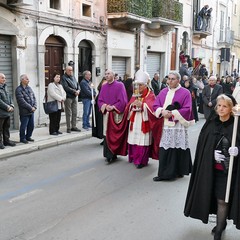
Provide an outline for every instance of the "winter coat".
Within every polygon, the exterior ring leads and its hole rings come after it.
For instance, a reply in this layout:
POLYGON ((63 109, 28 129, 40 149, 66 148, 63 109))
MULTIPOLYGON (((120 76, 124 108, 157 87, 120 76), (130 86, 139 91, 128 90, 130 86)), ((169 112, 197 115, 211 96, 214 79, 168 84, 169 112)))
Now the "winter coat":
POLYGON ((33 113, 32 108, 33 108, 37 109, 37 105, 35 95, 33 91, 30 86, 23 87, 21 83, 16 89, 15 92, 15 94, 19 109, 19 114, 23 116, 26 115, 30 115, 33 113))
POLYGON ((12 102, 12 100, 7 90, 7 88, 6 84, 0 84, 0 118, 5 118, 10 116, 12 112, 8 112, 8 108, 11 107, 15 108, 14 107, 14 106, 12 102))
POLYGON ((58 109, 62 109, 62 105, 61 103, 66 100, 66 93, 61 84, 57 84, 57 85, 53 82, 51 83, 49 83, 47 91, 47 100, 48 102, 56 100, 58 101, 58 109))

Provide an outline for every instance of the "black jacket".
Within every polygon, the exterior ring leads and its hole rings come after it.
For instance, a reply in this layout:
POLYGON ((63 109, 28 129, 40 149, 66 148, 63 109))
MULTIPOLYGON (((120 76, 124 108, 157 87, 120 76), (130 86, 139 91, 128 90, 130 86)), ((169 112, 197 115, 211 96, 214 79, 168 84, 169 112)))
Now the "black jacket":
POLYGON ((151 84, 153 91, 156 97, 158 95, 160 91, 160 87, 159 82, 154 79, 152 79, 151 84))

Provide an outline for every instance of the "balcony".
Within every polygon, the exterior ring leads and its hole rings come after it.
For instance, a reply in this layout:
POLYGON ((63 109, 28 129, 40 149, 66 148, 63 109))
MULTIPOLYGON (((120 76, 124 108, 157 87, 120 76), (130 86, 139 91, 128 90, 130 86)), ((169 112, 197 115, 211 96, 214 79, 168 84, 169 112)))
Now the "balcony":
POLYGON ((157 23, 158 23, 162 26, 168 26, 172 27, 181 25, 183 22, 183 4, 177 1, 173 0, 153 0, 152 3, 152 24, 148 25, 151 29, 151 26, 157 23))
POLYGON ((193 35, 196 37, 201 38, 199 39, 206 38, 208 36, 212 35, 212 19, 210 18, 202 18, 197 15, 194 18, 194 28, 193 35))
POLYGON ((131 27, 135 27, 139 26, 144 23, 151 23, 152 11, 152 0, 108 0, 107 3, 108 19, 112 21, 114 26, 125 25, 127 25, 131 27))
POLYGON ((33 5, 33 0, 7 0, 7 4, 12 6, 16 6, 17 8, 17 6, 21 7, 24 6, 28 6, 33 5))

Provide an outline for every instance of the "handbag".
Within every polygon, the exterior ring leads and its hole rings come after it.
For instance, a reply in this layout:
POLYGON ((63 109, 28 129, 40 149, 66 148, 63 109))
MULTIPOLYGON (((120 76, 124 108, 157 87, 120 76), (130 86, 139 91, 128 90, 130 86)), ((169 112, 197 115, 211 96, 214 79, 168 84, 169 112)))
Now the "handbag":
POLYGON ((58 110, 58 101, 56 100, 47 102, 47 98, 45 94, 45 101, 43 103, 43 107, 46 114, 53 113, 53 112, 57 112, 58 110))

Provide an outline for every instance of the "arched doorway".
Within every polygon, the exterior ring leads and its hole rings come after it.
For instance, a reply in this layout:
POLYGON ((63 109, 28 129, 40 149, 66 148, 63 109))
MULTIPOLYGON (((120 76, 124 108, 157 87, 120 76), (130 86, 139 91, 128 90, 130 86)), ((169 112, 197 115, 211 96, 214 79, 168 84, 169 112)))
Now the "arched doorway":
POLYGON ((46 39, 45 46, 46 49, 45 54, 45 89, 51 81, 54 73, 57 72, 63 75, 64 51, 65 43, 63 39, 59 37, 52 35, 51 35, 46 39))
POLYGON ((86 70, 88 70, 92 72, 92 48, 89 42, 85 40, 83 40, 79 43, 79 47, 78 64, 78 69, 79 83, 82 79, 82 73, 86 70))

